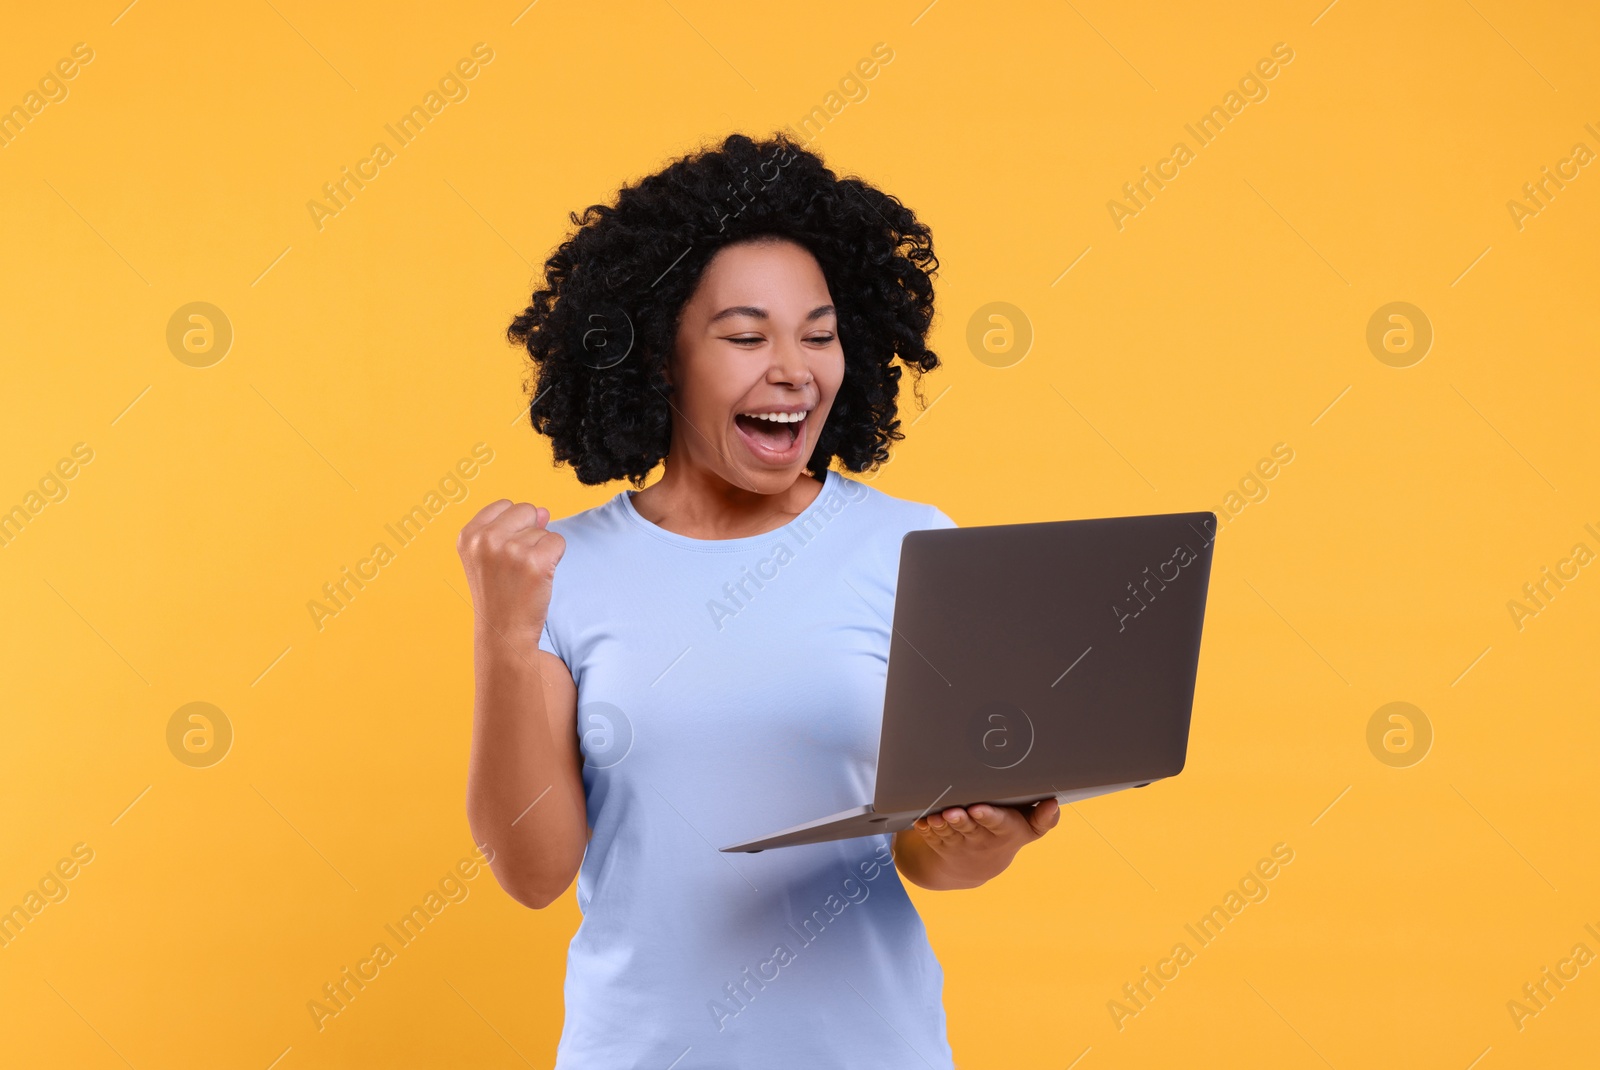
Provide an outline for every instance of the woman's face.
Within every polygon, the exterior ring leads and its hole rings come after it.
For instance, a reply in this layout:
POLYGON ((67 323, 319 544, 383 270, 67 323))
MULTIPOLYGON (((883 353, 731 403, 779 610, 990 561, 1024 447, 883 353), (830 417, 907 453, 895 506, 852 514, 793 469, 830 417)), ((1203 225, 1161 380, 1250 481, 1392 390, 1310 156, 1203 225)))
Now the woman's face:
POLYGON ((833 302, 818 261, 801 245, 786 240, 749 242, 727 246, 713 257, 681 316, 667 376, 675 388, 670 454, 674 461, 709 470, 733 485, 756 493, 777 494, 792 488, 810 458, 844 374, 844 354, 838 338, 833 302))

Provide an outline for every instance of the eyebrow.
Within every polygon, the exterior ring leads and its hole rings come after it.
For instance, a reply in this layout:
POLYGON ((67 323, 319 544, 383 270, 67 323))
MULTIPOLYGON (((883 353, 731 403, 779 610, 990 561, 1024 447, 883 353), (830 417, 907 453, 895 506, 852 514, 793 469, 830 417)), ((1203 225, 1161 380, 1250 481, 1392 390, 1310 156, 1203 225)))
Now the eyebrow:
MULTIPOLYGON (((733 306, 720 311, 707 322, 714 323, 726 318, 741 317, 746 317, 758 319, 768 319, 769 315, 766 309, 755 306, 733 306)), ((829 304, 820 306, 811 311, 805 318, 805 322, 809 322, 837 312, 835 306, 829 304)))

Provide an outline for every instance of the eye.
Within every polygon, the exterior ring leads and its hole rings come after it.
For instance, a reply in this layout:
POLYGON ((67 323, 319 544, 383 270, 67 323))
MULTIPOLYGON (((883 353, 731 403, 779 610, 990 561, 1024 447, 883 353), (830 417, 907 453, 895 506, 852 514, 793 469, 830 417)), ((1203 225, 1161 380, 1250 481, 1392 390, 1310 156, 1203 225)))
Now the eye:
POLYGON ((825 345, 831 343, 834 339, 834 334, 826 334, 808 337, 807 341, 821 345, 825 345))
POLYGON ((738 345, 759 343, 765 339, 759 336, 740 336, 738 337, 730 337, 725 339, 738 345))

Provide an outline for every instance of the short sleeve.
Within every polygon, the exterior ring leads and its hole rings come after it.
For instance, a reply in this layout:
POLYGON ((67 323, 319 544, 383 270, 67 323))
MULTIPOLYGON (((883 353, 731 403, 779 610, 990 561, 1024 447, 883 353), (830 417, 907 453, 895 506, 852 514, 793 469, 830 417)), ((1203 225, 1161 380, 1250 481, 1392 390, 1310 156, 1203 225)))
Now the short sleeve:
POLYGON ((925 525, 926 529, 938 529, 955 528, 960 526, 942 511, 935 506, 927 505, 931 517, 925 525))
POLYGON ((561 629, 565 620, 564 593, 571 573, 576 566, 571 560, 571 543, 565 528, 566 519, 558 521, 552 521, 547 524, 547 530, 556 533, 569 540, 561 569, 552 578, 552 583, 538 642, 538 649, 552 654, 566 662, 566 657, 563 651, 566 643, 556 635, 561 629))

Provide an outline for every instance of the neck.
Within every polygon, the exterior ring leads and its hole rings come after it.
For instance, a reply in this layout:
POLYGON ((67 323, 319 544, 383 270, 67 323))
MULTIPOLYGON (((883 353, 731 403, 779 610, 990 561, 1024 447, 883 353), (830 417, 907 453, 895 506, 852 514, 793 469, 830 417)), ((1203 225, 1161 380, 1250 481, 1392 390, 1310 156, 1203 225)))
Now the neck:
POLYGON ((634 509, 648 521, 669 531, 700 539, 730 539, 765 533, 783 526, 812 504, 821 492, 823 480, 803 470, 790 485, 771 495, 732 483, 716 472, 695 464, 674 464, 669 455, 660 480, 641 491, 629 492, 634 509))

